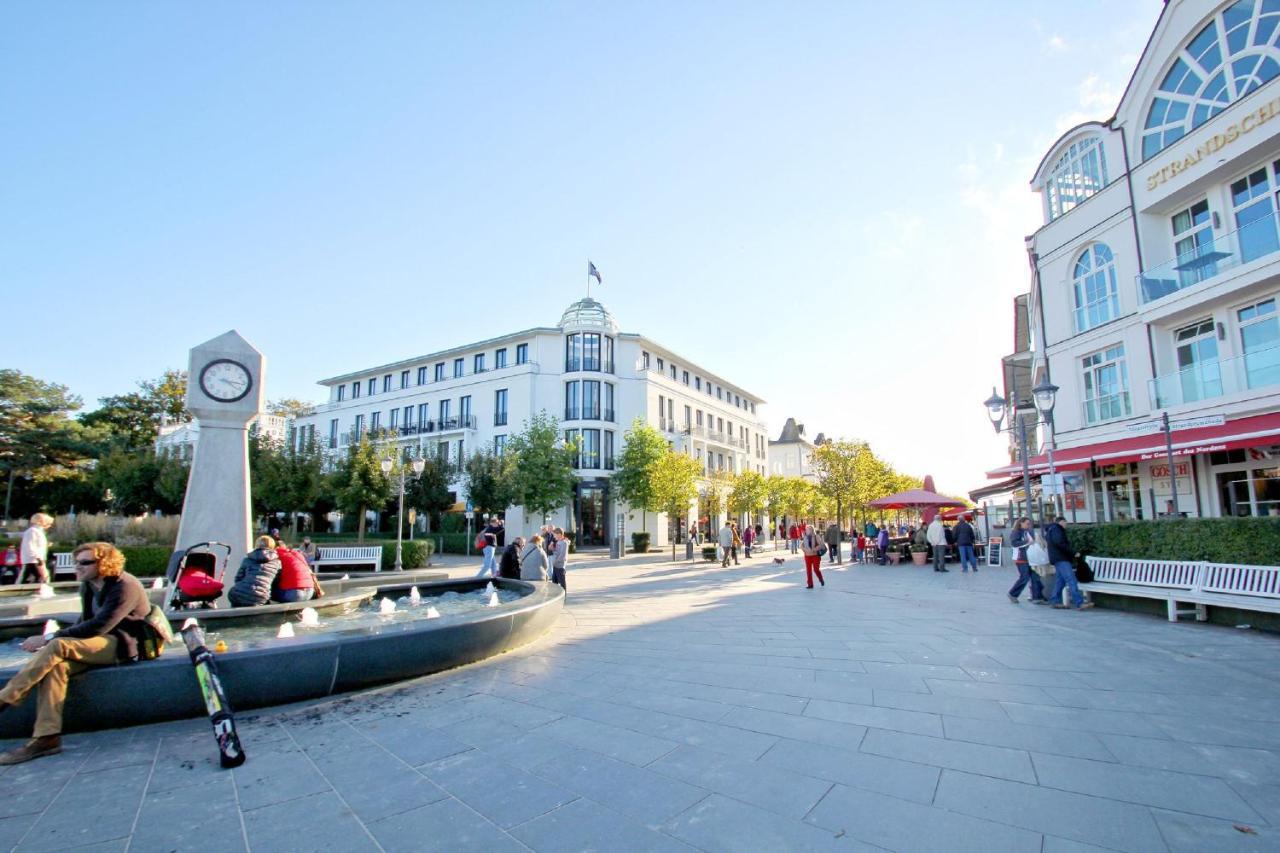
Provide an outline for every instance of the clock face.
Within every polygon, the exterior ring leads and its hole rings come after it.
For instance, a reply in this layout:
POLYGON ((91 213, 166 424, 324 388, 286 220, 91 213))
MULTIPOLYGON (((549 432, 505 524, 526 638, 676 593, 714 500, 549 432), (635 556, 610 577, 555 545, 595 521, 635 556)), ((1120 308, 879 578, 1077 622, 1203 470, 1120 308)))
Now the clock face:
POLYGON ((200 386, 206 395, 216 401, 228 403, 237 401, 245 397, 253 387, 252 377, 248 369, 240 363, 230 359, 217 359, 208 363, 201 372, 199 379, 200 386))

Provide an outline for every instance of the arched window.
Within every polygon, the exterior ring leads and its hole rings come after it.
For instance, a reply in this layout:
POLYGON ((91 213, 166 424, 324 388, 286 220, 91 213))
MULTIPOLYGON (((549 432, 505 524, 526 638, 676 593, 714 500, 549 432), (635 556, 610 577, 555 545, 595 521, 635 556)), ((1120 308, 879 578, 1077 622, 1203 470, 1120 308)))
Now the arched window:
POLYGON ((1046 180, 1044 187, 1049 221, 1070 210, 1105 187, 1108 181, 1104 151, 1099 137, 1093 136, 1073 143, 1061 157, 1046 180))
POLYGON ((1082 252, 1076 261, 1073 272, 1073 285, 1075 332, 1081 332, 1119 317, 1119 306, 1116 274, 1113 255, 1108 245, 1097 243, 1082 252))
POLYGON ((1150 158, 1280 73, 1280 4, 1272 0, 1239 0, 1212 17, 1179 53, 1157 89, 1148 111, 1143 134, 1143 160, 1150 158))

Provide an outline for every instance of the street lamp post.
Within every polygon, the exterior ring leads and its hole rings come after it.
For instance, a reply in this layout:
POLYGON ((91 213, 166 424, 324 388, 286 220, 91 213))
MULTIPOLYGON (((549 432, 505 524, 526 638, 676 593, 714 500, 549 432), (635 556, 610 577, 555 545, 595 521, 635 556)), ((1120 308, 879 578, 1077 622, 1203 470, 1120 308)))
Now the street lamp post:
MULTIPOLYGON (((997 433, 1014 430, 1013 420, 1017 422, 1017 433, 1019 444, 1019 452, 1022 462, 1024 493, 1026 498, 1028 513, 1034 528, 1036 515, 1032 503, 1028 457, 1027 432, 1027 424, 1024 418, 1018 418, 1012 404, 999 396, 993 386, 992 396, 984 402, 993 427, 997 433), (1007 413, 1011 424, 1002 430, 1002 423, 1007 413)), ((1034 425, 1044 424, 1048 425, 1052 423, 1052 414, 1059 388, 1046 379, 1032 389, 1033 399, 1037 410, 1044 420, 1037 420, 1034 425)), ((1052 480, 1055 475, 1051 445, 1048 449, 1049 472, 1052 480)))
MULTIPOLYGON (((396 546, 395 571, 403 571, 402 552, 406 465, 402 463, 400 467, 397 525, 397 541, 396 546)), ((412 469, 415 477, 421 474, 425 467, 425 460, 420 457, 414 457, 408 464, 412 469)), ((382 471, 389 475, 395 466, 393 459, 384 459, 381 464, 382 471)))

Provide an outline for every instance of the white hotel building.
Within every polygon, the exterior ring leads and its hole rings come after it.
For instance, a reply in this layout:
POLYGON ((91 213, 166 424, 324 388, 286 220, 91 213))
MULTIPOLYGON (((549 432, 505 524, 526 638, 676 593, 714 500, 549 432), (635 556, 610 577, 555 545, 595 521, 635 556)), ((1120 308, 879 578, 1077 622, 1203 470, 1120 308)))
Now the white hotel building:
MULTIPOLYGON (((1045 224, 1026 241, 1034 273, 1031 296, 1032 384, 1047 376, 1059 388, 1052 437, 1057 470, 1073 474, 1065 505, 1082 520, 1151 519, 1172 509, 1173 496, 1163 434, 1149 424, 1166 412, 1171 420, 1178 510, 1200 516, 1280 514, 1280 228, 1280 3, 1275 0, 1168 0, 1113 117, 1069 130, 1046 154, 1032 185, 1043 196, 1045 224)), ((1030 459, 1034 475, 1048 471, 1045 453, 1030 459)), ((1021 474, 1016 464, 989 473, 993 478, 1021 474)), ((1027 389, 1005 389, 1025 400, 1027 389)))
MULTIPOLYGON (((638 416, 665 434, 672 445, 698 459, 705 471, 767 471, 767 435, 760 409, 764 401, 741 386, 694 364, 643 334, 620 332, 613 317, 600 302, 585 297, 569 306, 557 326, 533 328, 325 379, 329 399, 296 423, 298 439, 313 438, 336 454, 362 432, 386 430, 401 447, 457 462, 482 447, 502 452, 506 442, 534 414, 544 410, 560 420, 566 439, 578 439, 577 483, 572 506, 552 517, 551 522, 576 531, 582 544, 608 545, 616 532, 617 514, 626 510, 614 500, 609 481, 627 429, 638 416)), ((651 514, 644 521, 655 545, 669 544, 666 514, 651 514)), ((507 511, 508 529, 528 531, 542 522, 525 518, 520 507, 507 511)), ((642 528, 638 511, 625 522, 628 533, 642 528)), ((458 502, 466 500, 460 482, 455 484, 458 502)), ((687 516, 678 529, 687 529, 687 516)))

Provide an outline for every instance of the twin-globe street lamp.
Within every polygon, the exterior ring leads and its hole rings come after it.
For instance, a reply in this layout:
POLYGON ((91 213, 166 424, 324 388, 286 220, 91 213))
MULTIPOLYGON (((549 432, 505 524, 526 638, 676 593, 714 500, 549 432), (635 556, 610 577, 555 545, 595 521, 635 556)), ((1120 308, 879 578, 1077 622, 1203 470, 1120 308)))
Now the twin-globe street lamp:
MULTIPOLYGON (((1027 444, 1027 424, 1025 419, 1017 417, 1012 402, 1001 398, 993 387, 992 396, 983 403, 988 410, 989 417, 996 432, 1014 432, 1013 420, 1017 422, 1016 432, 1019 442, 1019 451, 1022 462, 1024 493, 1026 498, 1029 516, 1035 528, 1035 511, 1032 505, 1027 444), (1003 430, 1001 425, 1007 413, 1010 420, 1009 426, 1003 430)), ((1036 421, 1032 425, 1051 425, 1058 387, 1045 378, 1031 390, 1035 406, 1043 420, 1036 421)), ((1054 466, 1052 440, 1047 447, 1050 480, 1056 481, 1054 466)))
MULTIPOLYGON (((400 468, 399 491, 399 508, 397 518, 397 539, 396 546, 395 571, 403 571, 402 558, 402 544, 406 465, 402 464, 400 468)), ((407 463, 412 469, 415 477, 422 474, 425 468, 425 460, 420 457, 415 457, 407 463)), ((384 474, 390 474, 395 465, 394 460, 388 458, 381 461, 381 469, 384 474)))

